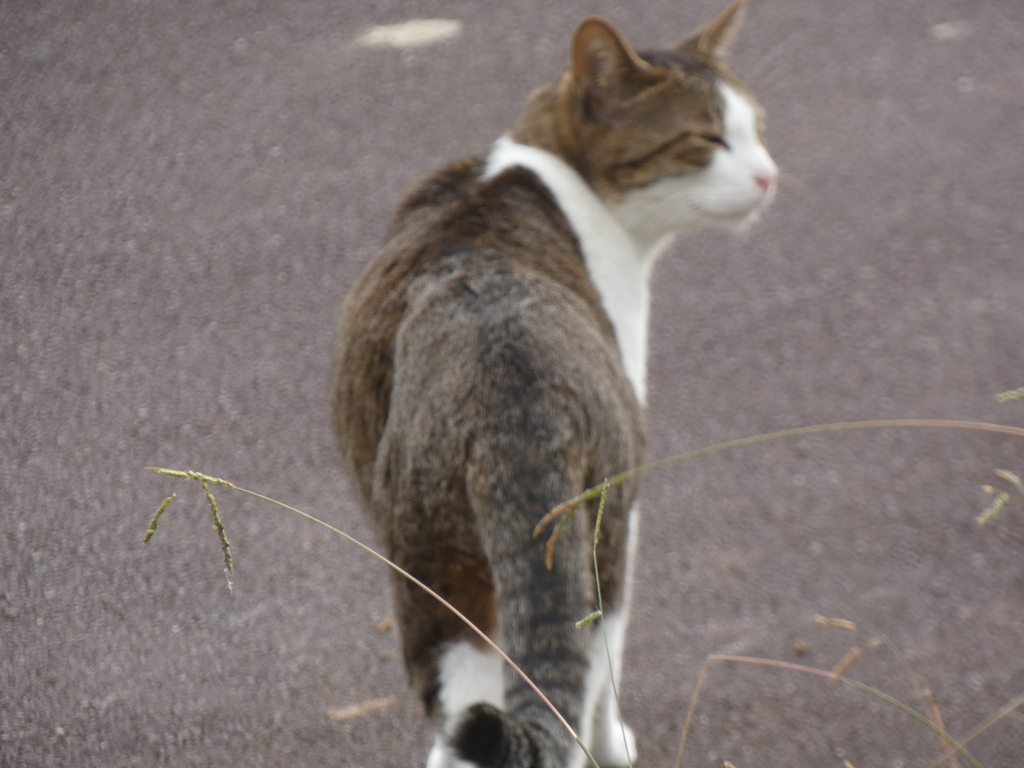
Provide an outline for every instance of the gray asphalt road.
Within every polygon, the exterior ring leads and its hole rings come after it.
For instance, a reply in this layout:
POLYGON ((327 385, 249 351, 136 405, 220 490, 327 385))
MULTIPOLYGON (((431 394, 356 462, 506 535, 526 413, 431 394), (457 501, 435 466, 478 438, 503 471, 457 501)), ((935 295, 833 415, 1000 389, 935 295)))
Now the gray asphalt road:
MULTIPOLYGON (((333 325, 345 291, 381 240, 391 208, 416 177, 446 160, 482 151, 510 123, 526 94, 562 68, 571 29, 586 12, 606 15, 640 46, 670 43, 719 10, 720 2, 418 2, 57 0, 47 3, 0 1, 0 766, 422 766, 430 732, 406 694, 394 632, 377 629, 390 612, 383 567, 318 526, 245 496, 217 491, 237 563, 230 592, 200 489, 144 470, 149 465, 199 469, 294 504, 371 543, 373 538, 352 498, 328 424, 327 393, 333 325), (461 36, 415 50, 367 48, 353 42, 371 27, 416 18, 459 19, 461 36), (153 544, 140 545, 150 514, 169 493, 178 493, 153 544), (341 723, 328 710, 391 696, 390 706, 341 723)), ((767 140, 783 172, 777 203, 746 237, 703 234, 680 243, 657 270, 649 410, 652 458, 784 427, 874 418, 966 419, 1022 425, 1024 403, 997 405, 994 394, 1024 385, 1024 6, 1019 0, 816 3, 755 0, 733 60, 769 111, 767 140)), ((621 703, 639 738, 642 766, 669 766, 705 656, 713 653, 763 657, 830 669, 856 644, 865 648, 846 673, 916 706, 962 738, 1024 693, 1024 508, 977 527, 993 468, 1024 471, 1024 440, 956 429, 887 429, 797 438, 734 450, 662 470, 647 477, 641 571, 621 703), (815 625, 815 614, 857 622, 855 631, 815 625)), ((936 736, 880 699, 806 673, 712 661, 686 749, 685 766, 926 766, 944 754, 936 736)), ((1005 716, 967 745, 987 768, 1019 767, 1024 744, 1022 719, 1005 716)))

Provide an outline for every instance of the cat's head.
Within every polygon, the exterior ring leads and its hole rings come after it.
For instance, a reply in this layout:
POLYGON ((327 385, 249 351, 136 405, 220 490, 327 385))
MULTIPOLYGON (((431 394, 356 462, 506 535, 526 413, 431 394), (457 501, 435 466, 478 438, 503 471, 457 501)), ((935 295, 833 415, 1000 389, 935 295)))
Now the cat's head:
POLYGON ((570 69, 557 85, 536 94, 513 129, 513 138, 554 151, 580 172, 638 240, 651 242, 687 229, 710 226, 734 228, 750 222, 769 203, 775 192, 778 170, 761 140, 762 110, 753 94, 735 77, 721 58, 741 26, 745 0, 736 0, 718 16, 671 49, 637 54, 609 22, 593 16, 582 21, 572 40, 570 69))

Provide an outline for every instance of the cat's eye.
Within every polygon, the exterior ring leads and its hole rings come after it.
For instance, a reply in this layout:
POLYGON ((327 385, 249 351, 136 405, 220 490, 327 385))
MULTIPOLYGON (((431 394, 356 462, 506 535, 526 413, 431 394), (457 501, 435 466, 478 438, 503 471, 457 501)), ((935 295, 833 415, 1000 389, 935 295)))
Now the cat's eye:
POLYGON ((702 137, 710 143, 718 145, 728 150, 730 147, 727 141, 722 136, 715 134, 706 134, 702 137))

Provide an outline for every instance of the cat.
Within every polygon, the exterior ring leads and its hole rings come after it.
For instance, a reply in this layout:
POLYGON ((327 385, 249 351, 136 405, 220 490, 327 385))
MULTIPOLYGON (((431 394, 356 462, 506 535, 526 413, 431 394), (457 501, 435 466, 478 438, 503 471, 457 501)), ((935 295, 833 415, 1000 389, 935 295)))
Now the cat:
MULTIPOLYGON (((592 551, 596 504, 581 507, 561 534, 550 570, 532 528, 553 506, 644 460, 647 338, 651 267, 677 233, 702 227, 739 228, 754 220, 774 196, 778 171, 761 139, 762 109, 721 59, 740 26, 745 0, 737 0, 673 49, 638 55, 608 21, 588 16, 574 32, 568 72, 531 95, 518 118, 485 158, 466 158, 428 176, 399 205, 382 250, 369 262, 345 301, 337 336, 332 403, 335 429, 358 494, 387 557, 436 590, 494 640, 548 696, 603 767, 628 765, 636 755, 635 737, 619 718, 611 683, 620 676, 639 521, 636 481, 610 489, 597 550, 609 653, 597 622, 574 626, 597 607, 592 551)), ((427 768, 459 765, 561 768, 583 766, 585 755, 534 692, 451 613, 404 577, 393 576, 393 596, 409 683, 438 727, 427 768)))

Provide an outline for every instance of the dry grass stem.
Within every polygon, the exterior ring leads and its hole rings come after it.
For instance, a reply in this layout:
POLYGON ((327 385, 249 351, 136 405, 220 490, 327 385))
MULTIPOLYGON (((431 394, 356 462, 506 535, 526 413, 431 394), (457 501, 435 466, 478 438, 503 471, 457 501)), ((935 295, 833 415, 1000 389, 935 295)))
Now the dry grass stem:
POLYGON ((365 716, 370 713, 383 710, 393 705, 396 700, 394 696, 384 698, 369 700, 361 702, 342 708, 330 708, 327 713, 330 718, 336 721, 343 722, 365 716))
MULTIPOLYGON (((551 570, 553 566, 554 549, 558 539, 563 529, 571 522, 573 514, 567 514, 558 521, 550 536, 545 548, 545 564, 547 569, 551 570)), ((534 538, 539 534, 540 523, 533 533, 534 538)))
MULTIPOLYGON (((1024 717, 1016 710, 1024 705, 1024 694, 1016 698, 996 713, 987 718, 960 740, 960 743, 966 745, 1001 720, 1008 717, 1024 722, 1024 717)), ((945 757, 936 760, 928 765, 927 768, 937 768, 949 759, 948 753, 945 757)))
POLYGON ((835 676, 841 675, 861 654, 861 648, 858 646, 853 646, 844 656, 831 670, 831 674, 835 676))
POLYGON ((1007 481, 1014 485, 1023 495, 1024 493, 1024 484, 1019 476, 1014 473, 1007 470, 998 469, 995 470, 995 474, 1002 479, 1007 481))
POLYGON ((828 618, 820 615, 815 615, 813 620, 816 624, 827 627, 851 630, 856 630, 857 626, 855 622, 849 620, 828 618))

